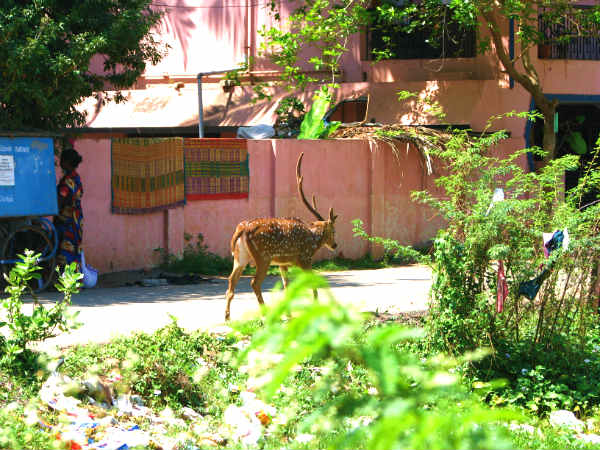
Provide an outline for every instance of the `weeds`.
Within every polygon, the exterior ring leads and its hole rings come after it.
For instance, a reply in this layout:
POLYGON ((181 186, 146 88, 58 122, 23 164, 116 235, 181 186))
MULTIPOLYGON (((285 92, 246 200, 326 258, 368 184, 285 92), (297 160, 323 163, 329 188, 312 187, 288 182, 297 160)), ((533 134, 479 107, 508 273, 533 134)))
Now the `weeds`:
MULTIPOLYGON (((162 262, 160 267, 163 271, 174 273, 210 275, 228 276, 232 269, 232 258, 223 258, 209 251, 201 233, 197 236, 195 242, 191 235, 185 234, 186 246, 182 258, 177 258, 172 255, 166 255, 163 249, 156 249, 161 255, 162 262)), ((415 262, 415 258, 407 258, 402 255, 387 255, 382 259, 373 259, 369 254, 361 258, 355 259, 339 257, 329 260, 322 260, 314 263, 312 268, 316 271, 339 271, 352 270, 375 269, 397 266, 415 262)), ((279 275, 279 270, 277 266, 271 266, 268 271, 268 275, 279 275)), ((255 268, 249 265, 244 270, 245 275, 255 275, 255 268)), ((415 254, 421 254, 416 249, 415 254)))
MULTIPOLYGON (((553 160, 538 172, 527 172, 517 163, 529 149, 517 151, 505 158, 496 158, 492 151, 508 135, 503 131, 472 136, 465 130, 454 130, 449 141, 431 150, 439 175, 435 181, 438 191, 413 193, 413 200, 426 204, 445 219, 448 227, 439 231, 434 243, 432 258, 419 258, 432 266, 434 278, 431 294, 432 304, 425 324, 429 353, 441 352, 457 355, 483 347, 489 347, 492 353, 487 358, 469 364, 467 373, 479 381, 506 378, 509 385, 494 390, 487 400, 496 404, 516 404, 540 415, 557 408, 569 408, 580 414, 587 413, 600 403, 600 391, 589 381, 595 372, 596 355, 591 354, 585 340, 596 334, 598 271, 600 256, 600 204, 593 202, 582 208, 581 198, 597 197, 600 189, 600 173, 594 165, 587 166, 577 188, 565 193, 562 180, 565 171, 578 167, 578 156, 569 155, 553 160), (568 230, 571 242, 564 240, 545 253, 542 233, 568 230), (504 266, 506 285, 501 284, 500 263, 504 266), (500 188, 503 196, 495 198, 500 188)), ((366 236, 360 223, 355 223, 357 235, 383 245, 388 253, 410 251, 392 240, 366 236)))
POLYGON ((210 275, 228 275, 231 271, 233 266, 233 262, 231 258, 223 258, 209 251, 207 246, 204 242, 204 237, 200 232, 195 239, 191 235, 186 233, 184 237, 186 243, 181 259, 167 253, 164 250, 159 248, 154 250, 161 254, 162 263, 160 264, 161 269, 169 272, 178 273, 210 275))
POLYGON ((5 277, 7 284, 5 291, 8 295, 1 304, 6 314, 6 319, 0 323, 0 328, 7 327, 9 332, 7 337, 0 335, 0 363, 11 364, 21 355, 27 359, 27 346, 32 343, 42 341, 78 327, 75 321, 76 314, 71 314, 68 309, 70 305, 72 294, 77 292, 83 275, 77 272, 75 262, 67 266, 59 278, 56 287, 64 296, 63 300, 49 307, 45 307, 39 303, 29 285, 31 280, 40 278, 38 271, 42 269, 36 264, 40 255, 26 249, 25 255, 19 255, 20 259, 5 277), (23 297, 27 294, 33 295, 34 300, 31 313, 25 312, 23 297))
MULTIPOLYGON (((312 443, 313 448, 362 448, 377 449, 400 448, 457 448, 463 446, 477 448, 511 448, 505 430, 491 424, 500 420, 509 420, 518 416, 507 411, 487 409, 459 385, 459 377, 448 370, 456 364, 454 360, 441 357, 422 362, 413 354, 404 350, 402 343, 419 338, 421 332, 394 325, 374 327, 365 334, 362 316, 342 307, 331 297, 314 299, 311 290, 324 286, 324 280, 314 275, 303 273, 287 289, 283 301, 268 310, 263 329, 254 335, 250 345, 240 357, 241 364, 259 393, 268 401, 281 397, 282 385, 292 388, 287 395, 290 413, 297 418, 299 432, 322 436, 326 439, 312 443), (310 396, 316 401, 312 411, 306 412, 292 400, 300 396, 296 388, 298 377, 306 373, 301 368, 316 365, 320 368, 318 375, 310 385, 310 396)), ((479 358, 473 355, 466 359, 479 358)))

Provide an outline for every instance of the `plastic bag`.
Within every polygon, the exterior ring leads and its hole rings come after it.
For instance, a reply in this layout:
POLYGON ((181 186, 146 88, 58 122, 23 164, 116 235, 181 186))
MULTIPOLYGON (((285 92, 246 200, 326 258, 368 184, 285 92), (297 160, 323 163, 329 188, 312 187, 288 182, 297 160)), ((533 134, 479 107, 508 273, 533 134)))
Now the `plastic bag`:
POLYGON ((81 252, 81 272, 84 276, 83 277, 83 288, 92 288, 96 286, 98 275, 98 271, 91 266, 87 265, 85 261, 85 258, 83 250, 81 252))

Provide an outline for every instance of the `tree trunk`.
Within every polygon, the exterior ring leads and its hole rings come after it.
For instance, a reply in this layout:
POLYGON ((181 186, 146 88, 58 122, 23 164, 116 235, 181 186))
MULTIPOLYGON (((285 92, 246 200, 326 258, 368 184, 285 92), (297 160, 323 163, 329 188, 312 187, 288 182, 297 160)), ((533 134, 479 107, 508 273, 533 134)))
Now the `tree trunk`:
POLYGON ((543 147, 547 154, 544 160, 546 163, 554 158, 556 154, 556 135, 554 131, 554 117, 557 104, 557 100, 549 100, 544 96, 542 87, 535 67, 531 62, 529 53, 532 48, 528 47, 521 57, 524 68, 524 73, 517 70, 515 63, 505 46, 501 32, 501 28, 498 22, 498 17, 504 15, 501 13, 497 14, 493 8, 487 9, 483 7, 480 11, 483 18, 487 23, 498 58, 507 74, 508 74, 527 91, 531 94, 535 102, 536 108, 539 109, 544 117, 544 128, 543 147))
POLYGON ((544 159, 546 163, 556 157, 556 134, 554 128, 554 118, 556 110, 556 107, 553 105, 548 112, 544 112, 544 125, 543 144, 543 148, 547 153, 544 159))
POLYGON ((540 87, 537 87, 536 92, 532 92, 536 108, 540 110, 544 118, 543 137, 543 141, 542 146, 546 153, 544 160, 545 164, 556 157, 556 134, 554 128, 554 124, 556 109, 558 102, 555 100, 548 100, 543 94, 540 87))

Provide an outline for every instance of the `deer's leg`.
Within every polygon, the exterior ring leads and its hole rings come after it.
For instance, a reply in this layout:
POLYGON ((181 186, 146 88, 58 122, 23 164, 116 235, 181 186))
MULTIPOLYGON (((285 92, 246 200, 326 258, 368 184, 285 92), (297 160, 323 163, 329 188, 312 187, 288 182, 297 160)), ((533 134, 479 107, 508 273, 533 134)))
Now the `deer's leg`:
MULTIPOLYGON (((312 263, 310 259, 308 260, 302 260, 298 262, 298 266, 302 269, 306 271, 312 272, 312 263)), ((318 297, 318 294, 317 289, 313 289, 313 294, 315 299, 319 298, 318 297)))
POLYGON ((258 302, 261 306, 265 304, 262 296, 261 287, 262 283, 266 277, 270 261, 260 260, 261 261, 256 260, 256 273, 254 277, 251 281, 251 285, 254 291, 257 298, 258 302))
POLYGON ((284 289, 288 288, 287 287, 288 281, 287 275, 288 271, 288 267, 283 265, 281 265, 279 266, 280 274, 281 276, 284 289))
POLYGON ((244 242, 240 239, 237 244, 234 253, 234 258, 233 269, 228 279, 228 288, 226 294, 226 302, 225 319, 227 322, 230 318, 230 308, 231 302, 234 296, 234 291, 244 269, 249 261, 249 255, 246 249, 244 242))

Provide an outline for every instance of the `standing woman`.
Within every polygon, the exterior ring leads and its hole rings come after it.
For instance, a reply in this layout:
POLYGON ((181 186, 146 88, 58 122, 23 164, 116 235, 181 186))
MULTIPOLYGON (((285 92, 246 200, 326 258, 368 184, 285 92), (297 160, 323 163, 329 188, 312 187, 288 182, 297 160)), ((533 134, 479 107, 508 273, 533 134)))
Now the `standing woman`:
POLYGON ((80 177, 76 170, 82 160, 81 155, 75 150, 71 148, 66 148, 61 152, 60 161, 60 166, 63 171, 63 176, 60 180, 57 189, 59 214, 54 220, 54 224, 58 235, 59 247, 57 253, 57 259, 58 265, 62 267, 73 262, 77 262, 81 271, 81 248, 83 228, 83 214, 81 204, 81 200, 83 193, 83 189, 80 177))

